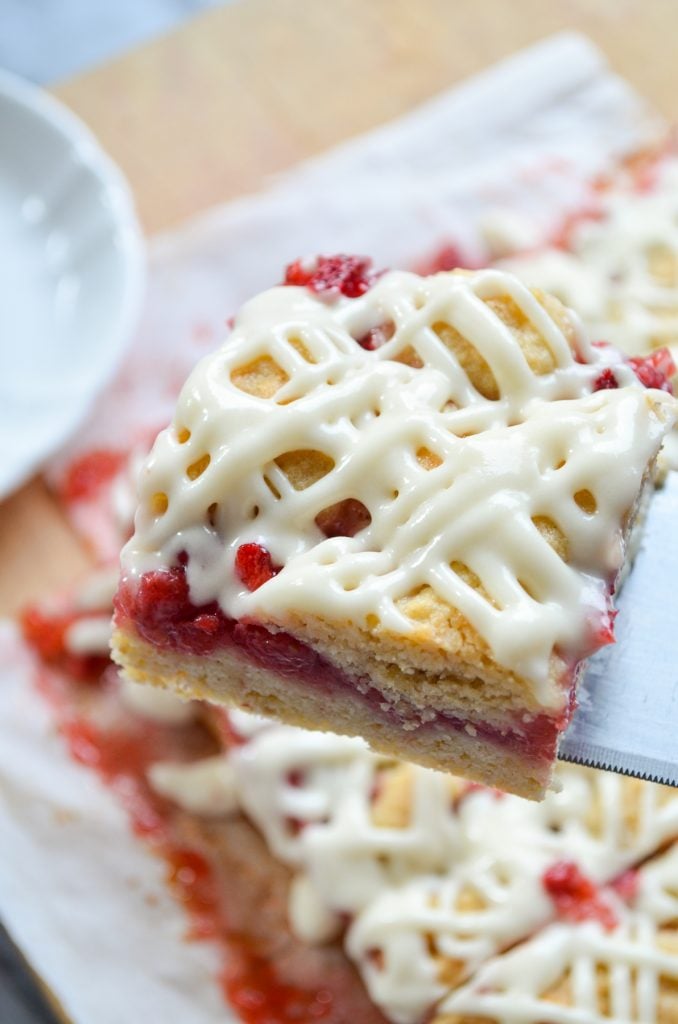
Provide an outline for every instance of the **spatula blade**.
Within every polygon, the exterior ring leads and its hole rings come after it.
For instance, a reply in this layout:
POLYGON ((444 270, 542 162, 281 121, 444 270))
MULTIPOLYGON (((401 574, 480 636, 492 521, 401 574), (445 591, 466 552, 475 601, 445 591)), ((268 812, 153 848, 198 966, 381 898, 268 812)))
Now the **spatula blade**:
POLYGON ((671 473, 665 484, 655 495, 649 511, 641 548, 617 603, 619 611, 615 627, 616 643, 600 651, 591 660, 579 690, 579 706, 563 739, 559 755, 561 759, 678 786, 678 473, 671 473))

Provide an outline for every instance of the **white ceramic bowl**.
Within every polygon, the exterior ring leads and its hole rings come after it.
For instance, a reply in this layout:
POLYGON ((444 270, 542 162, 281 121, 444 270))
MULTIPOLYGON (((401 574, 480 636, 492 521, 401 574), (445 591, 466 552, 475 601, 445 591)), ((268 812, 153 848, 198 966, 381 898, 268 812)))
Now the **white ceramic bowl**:
POLYGON ((121 173, 87 129, 70 111, 43 91, 10 74, 0 71, 0 498, 8 493, 40 467, 75 431, 114 372, 136 324, 143 290, 145 260, 143 243, 130 192, 121 173))

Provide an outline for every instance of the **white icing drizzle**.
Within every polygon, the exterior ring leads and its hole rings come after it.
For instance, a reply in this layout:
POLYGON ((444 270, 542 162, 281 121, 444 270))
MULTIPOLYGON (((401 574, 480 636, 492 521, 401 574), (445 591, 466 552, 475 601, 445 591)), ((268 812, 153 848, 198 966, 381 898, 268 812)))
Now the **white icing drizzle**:
POLYGON ((139 475, 142 469, 147 453, 147 447, 140 447, 132 450, 122 470, 114 479, 110 495, 111 507, 114 523, 122 544, 129 537, 134 525, 134 519, 137 506, 137 487, 139 475))
MULTIPOLYGON (((301 730, 258 719, 250 742, 230 751, 239 803, 261 831, 275 855, 298 870, 313 890, 313 902, 297 901, 289 919, 305 942, 314 930, 320 900, 329 916, 348 913, 354 918, 344 941, 374 1000, 394 1022, 412 1023, 447 990, 440 971, 442 958, 459 961, 464 973, 548 920, 553 911, 540 883, 544 869, 558 860, 574 860, 591 878, 604 883, 678 833, 678 800, 664 788, 644 783, 632 816, 629 805, 632 783, 617 775, 560 765, 557 774, 562 787, 539 804, 508 795, 498 799, 486 789, 472 792, 455 805, 447 776, 409 765, 409 813, 402 827, 385 827, 374 821, 374 799, 381 773, 395 769, 393 764, 367 750, 362 741, 301 730), (466 888, 481 896, 481 905, 458 904, 458 897, 466 888)), ((238 712, 239 730, 244 735, 247 716, 238 712)))
POLYGON ((238 804, 233 769, 224 755, 215 755, 210 757, 187 763, 167 762, 157 762, 151 765, 148 774, 149 782, 156 793, 169 799, 185 810, 200 815, 211 817, 221 817, 235 813, 238 809, 238 804))
POLYGON ((74 606, 77 610, 86 612, 95 611, 106 611, 112 614, 113 600, 119 583, 119 569, 118 564, 99 567, 88 574, 74 594, 73 599, 74 606))
POLYGON ((645 865, 640 874, 639 892, 634 904, 635 909, 650 916, 658 924, 678 923, 678 844, 671 846, 668 852, 645 865))
POLYGON ((678 157, 670 155, 657 162, 653 183, 640 191, 632 174, 620 172, 610 186, 600 191, 595 201, 601 216, 583 220, 572 228, 568 251, 547 248, 511 258, 504 264, 531 286, 547 289, 580 313, 591 337, 607 340, 630 355, 644 354, 661 345, 668 345, 678 356, 678 157))
POLYGON ((653 945, 658 925, 678 919, 678 846, 642 869, 639 893, 631 914, 613 900, 622 923, 612 936, 594 925, 548 927, 515 951, 492 961, 495 954, 549 922, 554 910, 540 882, 545 869, 558 860, 572 860, 599 883, 608 880, 678 833, 678 800, 661 787, 644 783, 630 827, 629 816, 630 782, 621 776, 560 765, 561 789, 539 804, 479 789, 453 805, 448 777, 413 766, 397 766, 369 752, 361 741, 300 730, 237 712, 237 730, 250 741, 221 756, 187 765, 161 764, 152 767, 149 780, 157 791, 197 814, 215 815, 243 808, 265 836, 274 854, 297 869, 289 894, 289 924, 302 942, 325 943, 340 934, 341 914, 353 917, 344 941, 374 1001, 394 1024, 414 1024, 453 987, 444 966, 457 965, 459 981, 475 972, 474 979, 444 1001, 443 1011, 484 1015, 500 1024, 536 1024, 544 1019, 543 993, 571 967, 575 1007, 548 1013, 552 1024, 602 1024, 610 1019, 596 1015, 594 964, 610 964, 614 1019, 654 1024, 658 973, 678 978, 678 961, 653 945), (381 827, 373 819, 374 796, 380 773, 405 769, 411 773, 410 811, 402 827, 381 827), (632 998, 638 1015, 629 1014, 632 998))
MULTIPOLYGON (((192 813, 221 817, 242 808, 261 831, 274 854, 298 870, 288 896, 290 925, 303 942, 326 942, 337 936, 342 914, 353 918, 344 941, 374 1000, 394 1024, 412 1024, 451 988, 440 969, 447 962, 458 962, 461 974, 470 974, 489 957, 548 920, 552 909, 540 883, 543 870, 558 859, 574 859, 593 879, 603 882, 678 834, 678 799, 660 787, 644 783, 631 827, 629 823, 629 779, 561 764, 558 771, 561 788, 540 804, 477 789, 454 805, 449 777, 415 766, 399 766, 369 751, 361 740, 303 731, 238 711, 230 713, 234 729, 248 741, 224 754, 188 764, 162 762, 151 766, 148 779, 155 790, 192 813), (382 772, 407 770, 409 812, 400 827, 386 827, 374 821, 374 802, 382 772), (481 903, 460 903, 460 896, 471 891, 481 903)), ((678 876, 678 849, 645 869, 637 910, 647 914, 637 926, 644 943, 652 944, 647 913, 662 921, 676 917, 674 881, 678 876)), ((153 688, 122 682, 122 698, 133 711, 173 724, 191 719, 195 707, 153 688)), ((550 940, 550 930, 533 963, 532 944, 525 947, 525 972, 550 969, 565 947, 550 940)), ((638 984, 650 1001, 653 991, 654 967, 638 972, 638 984)), ((526 999, 529 1006, 539 1005, 537 994, 526 999)), ((519 1017, 496 1018, 516 1024, 519 1017)))
POLYGON ((300 940, 314 945, 327 943, 337 938, 341 931, 341 917, 329 909, 318 893, 308 876, 304 874, 296 874, 290 882, 288 909, 290 927, 292 931, 300 940))
POLYGON ((600 864, 590 853, 584 855, 587 869, 594 879, 601 882, 610 877, 610 873, 644 858, 668 840, 678 837, 678 794, 664 787, 648 783, 634 782, 614 773, 561 764, 557 772, 563 783, 559 792, 550 792, 542 803, 529 806, 540 827, 551 833, 552 850, 561 852, 576 848, 580 852, 588 842, 601 856, 600 864), (633 792, 638 800, 630 806, 633 792))
POLYGON ((255 714, 243 711, 239 709, 228 709, 228 716, 231 725, 235 733, 240 737, 248 740, 253 738, 265 729, 270 729, 271 725, 271 720, 255 714))
POLYGON ((112 622, 111 621, 111 614, 105 615, 88 615, 76 620, 68 626, 64 634, 64 646, 71 653, 77 655, 97 655, 105 657, 109 655, 112 622))
POLYGON ((661 1024, 673 1019, 670 1011, 662 1017, 659 1012, 660 978, 671 979, 674 985, 678 982, 678 956, 661 947, 660 927, 678 922, 678 900, 675 893, 678 876, 678 847, 673 847, 669 853, 641 869, 639 894, 630 912, 617 903, 618 926, 609 932, 594 922, 578 925, 553 925, 516 950, 481 967, 472 982, 452 993, 439 1007, 439 1015, 477 1016, 500 1024, 538 1024, 547 1019, 552 1024, 609 1024, 610 1020, 642 1024, 661 1024), (549 991, 565 980, 569 973, 570 982, 567 1002, 557 1004, 548 998, 549 991), (602 972, 609 989, 609 1011, 600 1003, 599 988, 602 972))
MULTIPOLYGON (((578 311, 591 338, 607 340, 629 355, 646 355, 659 346, 667 346, 678 364, 678 157, 673 152, 658 160, 651 172, 652 182, 640 190, 632 174, 621 170, 597 198, 598 216, 573 225, 566 250, 544 247, 527 240, 532 230, 526 222, 520 229, 513 214, 501 213, 489 225, 488 240, 497 258, 525 248, 529 251, 504 259, 498 264, 516 274, 530 286, 547 290, 578 311), (503 236, 504 245, 492 246, 494 236, 501 236, 502 224, 508 215, 514 227, 513 234, 503 236)), ((666 457, 671 468, 678 469, 678 432, 674 432, 666 441, 666 457)))
POLYGON ((306 731, 286 726, 271 725, 256 734, 250 742, 231 751, 229 756, 235 772, 240 802, 244 810, 263 833, 272 852, 289 864, 303 864, 302 850, 309 828, 317 824, 326 824, 334 815, 343 795, 352 792, 363 795, 371 782, 377 761, 362 740, 306 731))
POLYGON ((573 860, 593 879, 603 883, 678 832, 678 799, 659 804, 660 788, 646 785, 633 832, 624 821, 628 798, 627 782, 618 776, 561 766, 558 775, 563 788, 538 806, 510 796, 497 801, 490 793, 478 793, 462 801, 456 820, 463 839, 463 855, 439 877, 413 877, 406 886, 381 890, 355 919, 347 935, 346 949, 358 965, 372 997, 397 1024, 412 1024, 446 991, 440 964, 447 958, 461 965, 460 976, 468 975, 490 956, 528 934, 552 918, 553 910, 540 881, 546 868, 558 860, 573 860), (374 959, 373 950, 381 950, 379 960, 374 959), (469 907, 463 898, 476 897, 469 907))
POLYGON ((481 217, 479 224, 480 231, 492 257, 496 259, 527 250, 535 249, 539 244, 541 240, 535 225, 524 215, 507 207, 498 207, 490 210, 481 217))
POLYGON ((635 498, 646 467, 675 413, 669 396, 632 387, 590 394, 593 379, 611 362, 621 385, 638 383, 611 350, 592 350, 580 335, 576 345, 590 365, 577 362, 563 333, 528 289, 507 273, 489 269, 472 275, 387 273, 361 298, 324 301, 302 288, 275 288, 245 305, 226 344, 197 367, 181 393, 174 426, 160 434, 141 476, 136 532, 122 554, 128 580, 175 562, 180 551, 188 552, 188 579, 195 604, 216 599, 227 614, 284 623, 291 613, 321 615, 325 620, 375 624, 402 635, 413 628, 397 601, 426 584, 463 613, 489 645, 498 662, 531 680, 537 699, 553 706, 563 698, 547 675, 554 646, 582 655, 591 620, 605 610, 607 583, 622 563, 621 522, 635 498), (509 297, 542 337, 554 360, 554 371, 538 375, 531 370, 514 335, 486 303, 509 297), (488 363, 500 392, 497 400, 484 399, 433 327, 442 323, 457 329, 488 363), (355 537, 324 539, 314 519, 323 510, 348 497, 364 502, 372 523, 355 537), (236 548, 249 541, 263 544, 283 570, 252 594, 243 587, 233 569, 236 548), (296 491, 274 459, 296 449, 320 451, 334 460, 334 468, 311 486, 296 491), (230 375, 266 355, 288 376, 272 401, 253 396, 237 387, 230 375), (567 535, 571 564, 561 562, 531 520, 549 515, 567 535), (392 338, 372 353, 354 341, 384 322, 396 326, 392 338), (450 565, 459 560, 478 575, 491 600, 463 582, 450 565), (598 511, 588 515, 572 499, 581 490, 594 494, 598 511), (422 446, 434 453, 442 463, 428 472, 415 457, 422 446), (425 365, 417 369, 396 360, 413 347, 425 365), (208 454, 211 461, 194 480, 186 470, 208 454), (166 494, 169 507, 160 514, 153 498, 166 494), (177 431, 190 430, 190 440, 181 444, 177 431))
POLYGON ((130 710, 150 720, 169 725, 184 725, 195 718, 196 710, 195 704, 181 699, 169 691, 143 684, 138 684, 126 679, 120 678, 120 695, 123 702, 130 710))
MULTIPOLYGON (((475 844, 467 831, 465 856, 459 864, 452 863, 442 877, 424 875, 403 886, 382 891, 353 922, 346 937, 346 950, 358 966, 371 997, 395 1024, 414 1024, 450 987, 443 970, 445 961, 458 964, 466 976, 492 955, 549 919, 552 907, 540 883, 541 874, 552 861, 544 848, 520 840, 536 838, 530 831, 511 835, 515 842, 507 843, 505 831, 493 845, 485 829, 499 826, 491 806, 484 808, 490 812, 483 824, 483 841, 475 844)), ((483 803, 474 797, 473 804, 483 803)))

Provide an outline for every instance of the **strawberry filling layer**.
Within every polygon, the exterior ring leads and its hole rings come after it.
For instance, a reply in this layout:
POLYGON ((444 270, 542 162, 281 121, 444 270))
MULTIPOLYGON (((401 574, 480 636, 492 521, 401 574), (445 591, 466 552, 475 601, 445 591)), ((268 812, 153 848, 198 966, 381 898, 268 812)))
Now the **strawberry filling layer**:
MULTIPOLYGON (((667 348, 663 347, 655 350, 647 356, 639 357, 630 357, 624 361, 633 371, 641 384, 647 388, 654 388, 673 394, 672 378, 677 371, 670 352, 667 348)), ((593 391, 615 389, 620 386, 616 376, 610 367, 606 367, 593 382, 593 391)), ((593 343, 600 348, 607 348, 606 342, 593 343)))
POLYGON ((209 656, 224 648, 235 649, 240 656, 294 684, 315 689, 339 697, 348 694, 370 707, 370 715, 409 731, 430 732, 465 731, 497 746, 516 751, 531 761, 551 763, 555 755, 558 738, 572 714, 575 671, 571 671, 565 681, 569 698, 566 707, 554 715, 539 714, 528 717, 519 714, 507 715, 500 725, 470 721, 451 712, 427 709, 424 717, 421 709, 401 696, 397 708, 388 703, 384 693, 374 687, 369 678, 351 676, 301 640, 282 630, 273 631, 253 621, 235 620, 225 616, 216 601, 197 607, 191 602, 184 564, 165 570, 146 573, 135 588, 123 584, 116 598, 116 618, 118 625, 132 623, 140 638, 158 648, 201 657, 209 656))

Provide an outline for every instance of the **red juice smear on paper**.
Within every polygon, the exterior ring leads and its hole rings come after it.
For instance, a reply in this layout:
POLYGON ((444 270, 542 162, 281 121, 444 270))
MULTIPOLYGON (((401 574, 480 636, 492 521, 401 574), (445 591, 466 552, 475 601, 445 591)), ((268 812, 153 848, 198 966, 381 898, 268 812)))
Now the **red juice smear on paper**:
POLYGON ((335 948, 331 952, 303 948, 288 933, 272 951, 270 934, 257 925, 258 906, 253 902, 245 926, 233 927, 229 912, 229 899, 249 878, 230 878, 208 849, 187 841, 180 822, 186 815, 152 790, 147 780, 147 771, 157 760, 188 761, 213 754, 224 747, 202 723, 174 726, 153 722, 131 713, 116 701, 116 673, 110 665, 97 681, 77 682, 47 667, 40 669, 36 681, 41 694, 49 702, 72 758, 92 770, 111 788, 128 814, 132 828, 166 863, 168 886, 187 914, 186 940, 215 942, 221 953, 223 968, 217 981, 244 1024, 263 1024, 322 1021, 326 1024, 343 1024, 350 1019, 366 1024, 387 1024, 370 1002, 354 969, 335 948), (313 960, 314 968, 306 972, 298 970, 307 955, 313 960), (107 725, 98 721, 109 717, 107 725))

